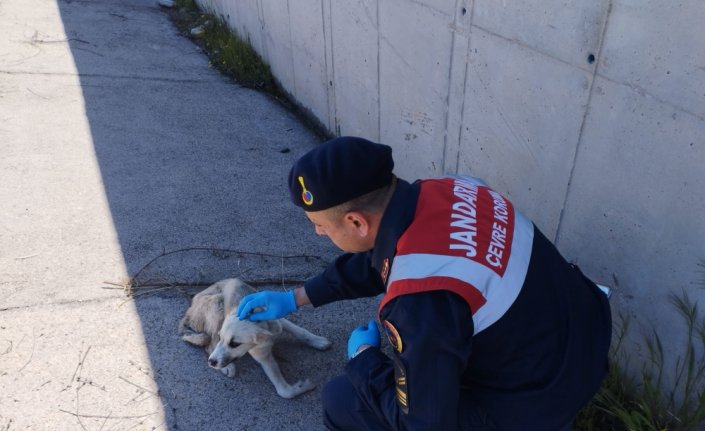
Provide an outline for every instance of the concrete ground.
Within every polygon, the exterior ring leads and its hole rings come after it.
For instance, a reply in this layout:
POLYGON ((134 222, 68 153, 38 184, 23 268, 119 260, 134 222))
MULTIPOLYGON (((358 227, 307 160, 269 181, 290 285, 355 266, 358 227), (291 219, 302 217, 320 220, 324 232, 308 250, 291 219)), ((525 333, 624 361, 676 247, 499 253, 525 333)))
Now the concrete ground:
POLYGON ((209 67, 207 58, 191 41, 179 35, 156 0, 7 0, 0 2, 0 256, 0 430, 323 430, 320 407, 320 386, 343 370, 346 339, 351 329, 374 315, 375 300, 339 303, 316 309, 306 307, 290 319, 334 341, 333 349, 322 353, 285 340, 276 349, 287 379, 309 378, 318 383, 317 389, 292 400, 280 399, 258 365, 248 357, 241 360, 234 380, 206 367, 206 353, 181 341, 176 330, 194 288, 172 287, 175 283, 199 285, 235 275, 267 288, 282 289, 281 280, 303 280, 317 273, 337 252, 325 238, 317 238, 301 212, 290 203, 285 181, 291 163, 319 142, 294 116, 265 95, 238 86, 209 67), (137 274, 139 283, 155 286, 136 289, 129 298, 122 286, 137 274))

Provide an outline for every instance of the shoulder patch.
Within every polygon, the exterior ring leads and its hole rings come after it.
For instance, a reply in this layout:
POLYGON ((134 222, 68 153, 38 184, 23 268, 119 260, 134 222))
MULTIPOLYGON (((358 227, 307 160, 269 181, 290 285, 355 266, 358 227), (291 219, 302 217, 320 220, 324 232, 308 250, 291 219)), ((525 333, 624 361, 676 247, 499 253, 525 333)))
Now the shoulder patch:
POLYGON ((399 333, 392 323, 387 320, 384 320, 383 323, 387 337, 391 345, 397 353, 401 353, 403 349, 403 343, 401 337, 399 333))
POLYGON ((382 282, 386 285, 389 273, 390 265, 390 260, 389 258, 385 258, 383 262, 383 266, 381 272, 381 274, 382 282))

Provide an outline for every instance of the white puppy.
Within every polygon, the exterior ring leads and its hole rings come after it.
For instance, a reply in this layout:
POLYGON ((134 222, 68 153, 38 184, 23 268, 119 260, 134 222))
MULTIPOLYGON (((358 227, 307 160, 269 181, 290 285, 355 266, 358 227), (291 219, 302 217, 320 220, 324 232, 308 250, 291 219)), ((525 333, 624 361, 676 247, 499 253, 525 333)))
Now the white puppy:
POLYGON ((290 385, 284 378, 272 353, 272 347, 277 337, 285 330, 296 339, 318 350, 324 350, 330 347, 331 342, 325 338, 315 335, 285 319, 260 322, 253 322, 246 320, 239 320, 236 313, 239 302, 248 294, 254 292, 253 288, 238 279, 227 279, 218 282, 195 295, 190 306, 180 324, 179 333, 185 341, 204 348, 209 355, 208 362, 211 367, 218 369, 230 378, 235 376, 235 360, 249 352, 254 359, 259 362, 279 395, 285 398, 292 398, 316 387, 308 380, 302 380, 290 385))

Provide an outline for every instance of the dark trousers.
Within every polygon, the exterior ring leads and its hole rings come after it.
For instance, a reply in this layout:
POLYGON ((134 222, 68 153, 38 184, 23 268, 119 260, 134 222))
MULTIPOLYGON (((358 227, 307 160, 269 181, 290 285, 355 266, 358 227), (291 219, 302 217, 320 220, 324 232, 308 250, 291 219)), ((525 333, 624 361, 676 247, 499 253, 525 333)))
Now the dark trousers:
MULTIPOLYGON (((322 399, 325 425, 329 430, 336 431, 368 430, 373 431, 393 431, 387 420, 368 408, 366 404, 359 398, 350 382, 346 376, 339 376, 326 384, 322 391, 322 399)), ((459 416, 459 426, 462 431, 499 431, 479 406, 475 406, 472 402, 461 398, 462 407, 459 416)), ((572 423, 571 423, 557 431, 572 431, 572 423)))
MULTIPOLYGON (((322 391, 322 399, 325 425, 329 430, 338 431, 368 430, 373 431, 393 431, 387 420, 368 408, 366 404, 357 395, 352 385, 346 376, 338 376, 325 385, 322 391)), ((498 431, 490 422, 480 408, 467 402, 463 402, 463 408, 459 415, 460 429, 464 431, 498 431)))

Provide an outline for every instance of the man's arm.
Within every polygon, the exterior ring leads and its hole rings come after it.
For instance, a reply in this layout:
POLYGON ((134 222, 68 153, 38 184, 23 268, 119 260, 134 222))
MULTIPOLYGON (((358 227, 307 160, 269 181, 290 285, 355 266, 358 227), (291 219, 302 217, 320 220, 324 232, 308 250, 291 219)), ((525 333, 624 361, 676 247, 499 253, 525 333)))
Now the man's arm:
POLYGON ((304 287, 310 304, 316 307, 339 300, 374 296, 385 292, 385 286, 378 272, 372 267, 371 258, 371 252, 363 253, 347 253, 340 256, 333 262, 319 275, 307 281, 304 287))
POLYGON ((300 308, 301 306, 311 304, 305 289, 302 285, 302 287, 298 287, 293 290, 294 292, 295 303, 297 308, 300 308))
POLYGON ((365 253, 345 254, 339 257, 325 269, 323 273, 307 281, 305 285, 286 292, 268 291, 263 291, 247 295, 239 304, 237 314, 241 320, 248 319, 252 321, 271 320, 285 317, 303 305, 310 304, 318 306, 342 299, 351 299, 360 297, 373 296, 384 292, 385 288, 378 273, 371 265, 369 252, 365 253), (255 309, 263 309, 255 313, 255 309))

